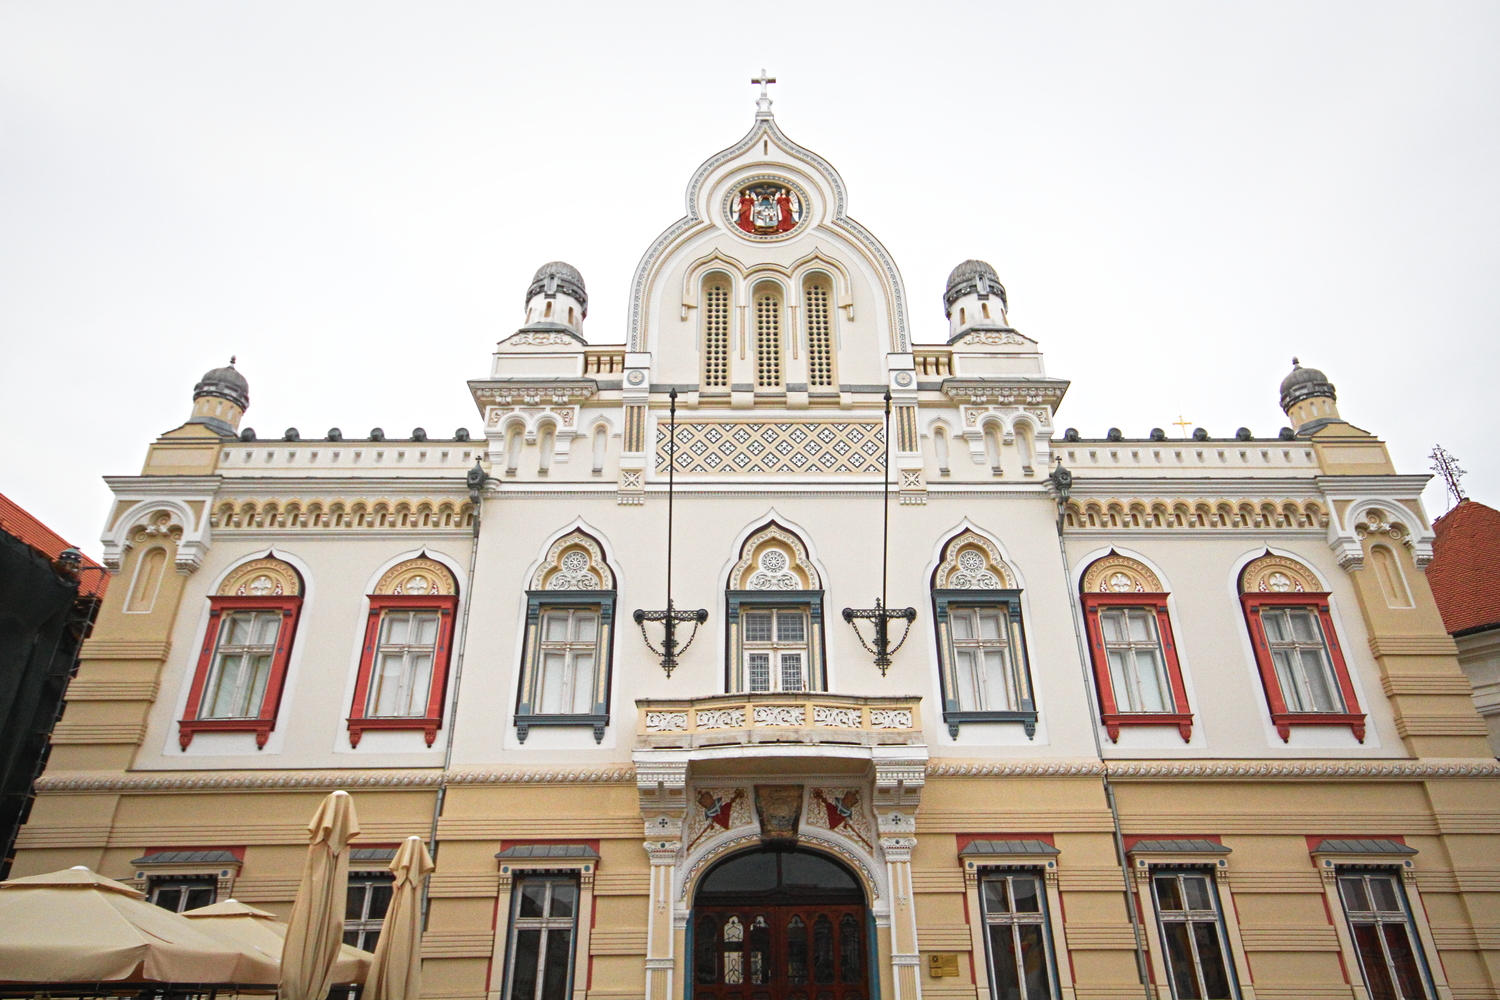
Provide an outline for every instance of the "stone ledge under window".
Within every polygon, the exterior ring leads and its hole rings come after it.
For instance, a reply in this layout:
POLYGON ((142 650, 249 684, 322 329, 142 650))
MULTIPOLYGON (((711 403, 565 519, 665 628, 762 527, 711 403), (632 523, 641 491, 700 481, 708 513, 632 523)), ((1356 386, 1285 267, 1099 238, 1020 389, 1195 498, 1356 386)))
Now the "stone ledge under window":
POLYGON ((1028 739, 1034 739, 1039 714, 1034 710, 1028 709, 1017 711, 949 711, 944 713, 944 719, 947 725, 950 737, 957 739, 962 723, 1022 723, 1028 739))
POLYGON ((601 743, 609 720, 609 715, 575 714, 544 714, 515 715, 515 724, 519 741, 524 743, 528 737, 530 728, 537 726, 580 727, 592 727, 596 744, 601 743))

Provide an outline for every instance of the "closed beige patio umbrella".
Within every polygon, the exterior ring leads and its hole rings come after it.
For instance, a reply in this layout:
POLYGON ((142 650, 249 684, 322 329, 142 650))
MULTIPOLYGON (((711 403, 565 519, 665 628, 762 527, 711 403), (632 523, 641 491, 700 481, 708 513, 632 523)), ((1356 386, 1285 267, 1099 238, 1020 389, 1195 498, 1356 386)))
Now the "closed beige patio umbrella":
MULTIPOLYGON (((183 912, 183 917, 193 920, 198 929, 227 943, 258 950, 280 962, 288 925, 270 913, 235 900, 230 900, 183 912)), ((337 984, 364 984, 373 957, 370 953, 341 943, 339 956, 334 965, 332 983, 337 984)))
POLYGON ((422 952, 421 947, 421 884, 435 868, 421 837, 413 835, 403 843, 390 865, 394 877, 394 890, 384 921, 366 984, 365 1000, 419 1000, 421 993, 422 952))
POLYGON ((279 989, 280 1000, 324 1000, 335 980, 333 970, 342 944, 350 841, 360 830, 352 798, 341 789, 325 797, 309 825, 310 841, 306 863, 286 933, 279 989))
POLYGON ((231 944, 201 932, 193 922, 146 901, 142 892, 81 867, 0 882, 0 981, 41 983, 139 981, 216 984, 273 984, 280 973, 275 959, 254 948, 231 944))

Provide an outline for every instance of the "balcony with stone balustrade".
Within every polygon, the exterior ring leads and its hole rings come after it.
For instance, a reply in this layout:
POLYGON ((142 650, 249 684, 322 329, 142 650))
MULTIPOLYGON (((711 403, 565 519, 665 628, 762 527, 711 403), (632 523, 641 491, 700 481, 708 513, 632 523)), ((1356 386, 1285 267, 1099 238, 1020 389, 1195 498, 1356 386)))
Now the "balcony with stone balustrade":
POLYGON ((863 697, 807 692, 722 695, 691 699, 638 699, 637 749, 684 749, 785 744, 873 747, 915 746, 924 744, 920 715, 920 697, 863 697))

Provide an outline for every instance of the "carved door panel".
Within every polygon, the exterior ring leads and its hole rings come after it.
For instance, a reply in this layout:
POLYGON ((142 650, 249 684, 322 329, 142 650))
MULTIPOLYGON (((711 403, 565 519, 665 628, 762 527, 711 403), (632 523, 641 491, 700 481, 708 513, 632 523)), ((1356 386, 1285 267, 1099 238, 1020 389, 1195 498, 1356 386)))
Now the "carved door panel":
POLYGON ((694 914, 693 979, 695 1000, 868 1000, 864 906, 853 905, 788 904, 782 905, 699 907, 694 914))

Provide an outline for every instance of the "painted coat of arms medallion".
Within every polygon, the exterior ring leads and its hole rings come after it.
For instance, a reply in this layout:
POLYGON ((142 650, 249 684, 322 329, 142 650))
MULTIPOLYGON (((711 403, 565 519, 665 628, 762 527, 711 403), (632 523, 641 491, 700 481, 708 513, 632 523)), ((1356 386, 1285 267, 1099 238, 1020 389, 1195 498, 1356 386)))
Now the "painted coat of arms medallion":
POLYGON ((776 239, 785 237, 800 229, 807 214, 807 198, 801 188, 787 179, 773 176, 759 176, 748 179, 728 192, 724 207, 726 220, 744 235, 760 239, 776 239))

